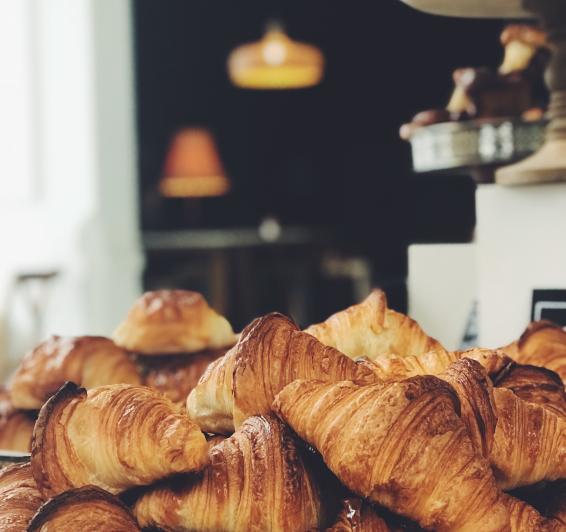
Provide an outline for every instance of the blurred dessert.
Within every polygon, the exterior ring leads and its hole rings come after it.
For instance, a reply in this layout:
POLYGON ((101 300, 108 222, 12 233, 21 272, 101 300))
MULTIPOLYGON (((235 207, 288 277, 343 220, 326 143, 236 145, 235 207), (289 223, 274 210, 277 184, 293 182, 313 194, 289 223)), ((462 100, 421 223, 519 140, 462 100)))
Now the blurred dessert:
POLYGON ((409 140, 415 130, 421 127, 437 123, 485 118, 521 117, 525 115, 532 120, 534 116, 541 116, 540 107, 546 103, 546 91, 543 80, 543 74, 549 55, 545 33, 538 28, 526 25, 513 24, 506 27, 500 37, 504 50, 504 59, 497 72, 487 67, 473 68, 469 67, 456 69, 453 73, 454 90, 445 109, 432 109, 417 113, 410 122, 401 126, 399 135, 405 140, 409 140))

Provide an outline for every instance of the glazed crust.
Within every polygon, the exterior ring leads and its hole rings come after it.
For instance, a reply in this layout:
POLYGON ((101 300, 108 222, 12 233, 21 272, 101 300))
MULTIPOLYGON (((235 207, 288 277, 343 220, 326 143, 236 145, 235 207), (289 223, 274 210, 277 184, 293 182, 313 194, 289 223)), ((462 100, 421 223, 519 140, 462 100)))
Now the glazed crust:
POLYGON ((30 412, 15 409, 10 400, 8 392, 1 390, 0 393, 0 449, 4 450, 24 452, 30 452, 32 434, 35 421, 35 415, 30 412))
POLYGON ((566 395, 563 383, 559 376, 554 372, 545 368, 528 365, 513 364, 509 369, 500 376, 495 382, 496 387, 507 388, 511 390, 520 398, 530 403, 538 404, 548 409, 556 415, 561 417, 566 421, 566 395))
POLYGON ((223 358, 211 364, 187 400, 188 415, 206 432, 230 433, 250 416, 269 413, 275 395, 289 383, 299 378, 315 378, 322 381, 337 381, 348 379, 367 384, 376 381, 375 375, 364 366, 356 363, 335 349, 325 346, 310 335, 300 331, 290 319, 278 313, 272 313, 255 320, 244 329, 238 342, 223 358))
POLYGON ((108 384, 122 383, 137 384, 141 382, 136 366, 125 351, 117 346, 108 338, 91 336, 67 337, 51 336, 26 355, 10 381, 9 390, 12 402, 16 408, 34 410, 39 410, 46 400, 58 390, 65 382, 70 381, 87 388, 108 384))
POLYGON ((503 351, 475 348, 465 351, 458 351, 450 352, 443 350, 430 351, 420 355, 412 355, 400 356, 392 354, 376 355, 371 360, 366 359, 363 363, 374 372, 381 381, 396 381, 418 375, 438 375, 444 372, 455 362, 465 358, 474 360, 482 366, 490 377, 496 376, 508 366, 512 361, 503 351))
POLYGON ((138 362, 140 366, 144 384, 159 391, 164 394, 175 403, 184 405, 188 395, 196 386, 200 378, 207 368, 209 364, 222 356, 226 353, 226 349, 217 349, 191 354, 185 354, 153 357, 147 356, 139 357, 138 362))
POLYGON ((420 355, 432 350, 445 351, 438 341, 428 336, 413 319, 388 308, 385 294, 380 290, 374 290, 364 301, 339 312, 331 316, 324 322, 310 326, 304 331, 316 338, 324 344, 335 348, 352 358, 365 356, 371 359, 378 355, 420 355))
POLYGON ((153 488, 135 504, 134 513, 142 527, 157 526, 166 530, 185 531, 193 530, 206 531, 304 531, 319 527, 321 523, 321 502, 318 488, 302 457, 288 428, 273 416, 258 416, 247 419, 238 431, 212 448, 210 452, 210 464, 199 477, 186 477, 166 482, 153 488))
POLYGON ((566 421, 541 406, 524 401, 516 396, 511 390, 503 388, 494 388, 494 395, 498 419, 494 442, 490 456, 490 460, 499 485, 505 490, 537 483, 544 480, 550 481, 566 477, 566 421))
POLYGON ((394 529, 389 526, 385 520, 380 517, 370 505, 361 499, 357 498, 350 498, 342 500, 341 507, 335 522, 331 527, 327 529, 327 532, 393 532, 394 529))
POLYGON ((160 290, 146 293, 138 299, 130 310, 124 322, 120 324, 113 336, 114 341, 127 350, 141 354, 156 355, 182 353, 192 353, 208 349, 216 349, 230 346, 235 343, 236 337, 229 322, 210 308, 203 296, 196 292, 181 290, 160 290))
POLYGON ((497 416, 492 384, 485 370, 477 361, 467 358, 463 358, 453 364, 444 372, 437 376, 447 382, 453 387, 457 394, 461 405, 461 418, 468 429, 468 433, 475 448, 483 457, 488 458, 493 445, 498 417, 497 416))
POLYGON ((39 507, 43 503, 43 499, 32 476, 30 463, 12 465, 0 471, 0 530, 14 532, 25 532, 31 519, 39 507))
POLYGON ((87 486, 62 493, 41 506, 29 525, 28 532, 136 532, 140 530, 130 511, 118 498, 99 488, 92 486, 87 486))
POLYGON ((140 386, 114 385, 99 387, 88 392, 68 382, 42 408, 34 430, 31 460, 33 475, 43 496, 52 496, 70 489, 87 485, 95 485, 115 494, 133 486, 149 484, 170 474, 199 470, 206 465, 208 445, 204 436, 197 427, 178 411, 171 401, 150 388, 140 386))
POLYGON ((452 387, 436 377, 412 377, 399 383, 379 384, 361 387, 349 382, 326 384, 314 381, 295 381, 280 392, 274 403, 274 410, 299 436, 318 449, 327 465, 349 489, 395 512, 417 521, 422 527, 441 531, 499 531, 508 529, 509 515, 498 490, 488 462, 477 453, 459 416, 459 402, 452 387))

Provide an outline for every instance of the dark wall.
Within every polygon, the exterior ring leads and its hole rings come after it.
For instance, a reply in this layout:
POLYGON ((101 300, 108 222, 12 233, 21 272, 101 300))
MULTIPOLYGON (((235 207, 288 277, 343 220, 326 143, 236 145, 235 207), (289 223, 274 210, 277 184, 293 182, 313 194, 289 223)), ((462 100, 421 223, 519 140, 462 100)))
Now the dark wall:
POLYGON ((229 197, 203 200, 199 224, 210 227, 255 225, 266 214, 276 215, 283 223, 330 226, 347 250, 373 257, 379 275, 404 276, 406 242, 417 240, 466 240, 474 223, 473 184, 466 178, 411 178, 410 148, 398 138, 399 125, 421 109, 444 105, 452 89, 451 71, 458 66, 497 65, 502 57, 498 41, 501 22, 437 18, 416 12, 397 0, 290 0, 275 2, 261 0, 134 0, 135 15, 141 195, 143 199, 142 226, 147 229, 186 227, 182 201, 160 199, 155 191, 168 141, 178 127, 202 123, 215 132, 223 160, 235 188, 229 197), (246 91, 231 86, 224 68, 229 51, 238 44, 259 38, 266 20, 274 16, 283 20, 291 37, 319 45, 327 59, 325 82, 315 88, 297 91, 246 91))

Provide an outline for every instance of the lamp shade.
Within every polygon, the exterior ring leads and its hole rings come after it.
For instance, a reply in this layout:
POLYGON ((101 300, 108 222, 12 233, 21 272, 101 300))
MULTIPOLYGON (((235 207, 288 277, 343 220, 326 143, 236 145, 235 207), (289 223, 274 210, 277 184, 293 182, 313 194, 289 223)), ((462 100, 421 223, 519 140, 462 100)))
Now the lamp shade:
POLYGON ((322 52, 314 46, 304 43, 296 42, 289 38, 280 25, 271 23, 268 27, 262 39, 257 42, 242 45, 233 50, 228 59, 228 72, 233 83, 239 87, 251 89, 282 89, 303 88, 313 86, 319 83, 322 79, 324 67, 324 58, 322 52))
POLYGON ((201 128, 187 128, 181 130, 174 136, 165 161, 163 175, 159 184, 160 193, 167 197, 200 197, 217 196, 225 194, 229 191, 230 183, 226 175, 216 148, 214 138, 208 130, 201 128))

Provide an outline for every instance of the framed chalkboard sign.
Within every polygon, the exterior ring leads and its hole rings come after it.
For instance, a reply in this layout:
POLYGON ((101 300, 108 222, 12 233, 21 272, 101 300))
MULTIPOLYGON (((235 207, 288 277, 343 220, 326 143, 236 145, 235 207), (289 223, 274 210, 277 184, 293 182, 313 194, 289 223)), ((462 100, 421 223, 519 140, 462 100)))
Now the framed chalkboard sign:
POLYGON ((533 292, 531 312, 531 321, 544 320, 549 320, 561 326, 566 326, 566 289, 534 289, 533 292))

